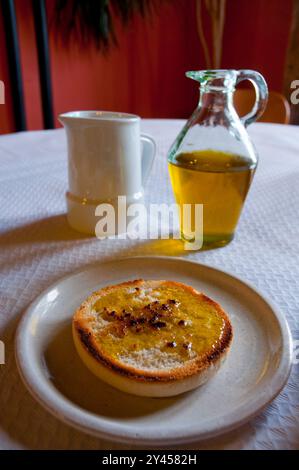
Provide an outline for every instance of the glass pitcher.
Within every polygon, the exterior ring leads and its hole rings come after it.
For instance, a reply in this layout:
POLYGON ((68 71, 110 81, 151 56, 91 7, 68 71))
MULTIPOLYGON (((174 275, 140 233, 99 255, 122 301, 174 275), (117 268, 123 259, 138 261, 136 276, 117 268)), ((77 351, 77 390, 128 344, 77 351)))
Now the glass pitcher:
POLYGON ((193 113, 169 150, 168 159, 170 176, 176 201, 180 208, 180 227, 182 239, 190 243, 201 236, 204 247, 217 247, 227 245, 233 238, 238 220, 257 165, 257 154, 250 140, 245 128, 261 116, 266 106, 268 94, 267 85, 261 73, 249 70, 206 70, 187 72, 186 76, 200 82, 200 98, 198 106, 193 113), (236 84, 243 80, 250 80, 255 88, 256 100, 251 112, 240 118, 234 108, 233 101, 233 95, 236 84), (203 225, 197 223, 197 214, 196 207, 202 207, 203 225), (184 215, 184 205, 189 210, 189 218, 184 215), (198 229, 202 232, 199 237, 198 229))

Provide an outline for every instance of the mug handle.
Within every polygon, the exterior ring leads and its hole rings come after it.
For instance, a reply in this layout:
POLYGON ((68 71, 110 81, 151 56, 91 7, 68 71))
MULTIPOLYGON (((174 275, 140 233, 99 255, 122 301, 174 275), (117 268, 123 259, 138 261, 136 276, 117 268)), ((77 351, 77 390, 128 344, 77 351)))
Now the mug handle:
POLYGON ((141 134, 142 148, 142 182, 143 186, 144 186, 148 178, 154 159, 156 151, 156 144, 152 137, 149 136, 145 134, 141 134))
POLYGON ((238 71, 238 74, 236 84, 237 84, 244 80, 249 80, 253 85, 255 90, 256 96, 255 104, 250 112, 244 116, 240 117, 241 121, 245 127, 254 122, 262 115, 265 110, 267 104, 268 98, 268 88, 265 80, 263 76, 258 72, 251 70, 245 70, 247 69, 238 71))

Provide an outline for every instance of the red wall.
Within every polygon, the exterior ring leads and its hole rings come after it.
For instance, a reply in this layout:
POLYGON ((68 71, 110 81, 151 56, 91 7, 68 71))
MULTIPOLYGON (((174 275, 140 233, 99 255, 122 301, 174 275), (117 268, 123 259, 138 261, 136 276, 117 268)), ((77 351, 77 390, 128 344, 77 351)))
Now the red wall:
MULTIPOLYGON (((205 68, 202 50, 197 35, 195 15, 195 0, 174 0, 162 5, 157 16, 146 20, 137 17, 128 31, 118 26, 119 47, 112 50, 106 58, 92 47, 87 50, 73 44, 68 48, 59 43, 52 28, 50 32, 51 59, 54 105, 55 115, 67 110, 82 109, 100 109, 119 110, 136 113, 146 117, 187 117, 196 105, 198 91, 196 85, 184 77, 185 70, 205 68)), ((222 68, 249 68, 256 69, 263 73, 271 90, 282 91, 283 72, 291 15, 292 0, 240 0, 236 1, 230 0, 227 4, 227 13, 224 34, 222 68)), ((28 129, 37 129, 42 127, 42 123, 35 41, 30 0, 15 0, 20 40, 28 129)), ((0 79, 4 81, 6 86, 6 105, 0 105, 0 133, 10 132, 14 129, 11 105, 11 93, 7 68, 6 48, 1 16, 0 21, 0 79)), ((54 0, 47 0, 48 12, 50 19, 54 0)), ((204 26, 208 30, 208 22, 204 26)))

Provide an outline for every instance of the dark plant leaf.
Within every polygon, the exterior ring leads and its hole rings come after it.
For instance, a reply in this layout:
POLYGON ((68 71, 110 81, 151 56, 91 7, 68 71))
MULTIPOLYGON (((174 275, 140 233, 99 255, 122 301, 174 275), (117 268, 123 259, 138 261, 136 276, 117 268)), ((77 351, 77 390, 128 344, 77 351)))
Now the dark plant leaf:
POLYGON ((160 4, 166 1, 170 2, 172 0, 56 0, 55 4, 54 19, 55 29, 63 38, 67 43, 71 40, 75 40, 85 46, 91 43, 95 44, 97 48, 102 50, 107 51, 111 45, 117 44, 117 39, 115 33, 113 22, 113 16, 117 16, 123 25, 127 26, 133 18, 136 13, 144 17, 154 12, 160 4))

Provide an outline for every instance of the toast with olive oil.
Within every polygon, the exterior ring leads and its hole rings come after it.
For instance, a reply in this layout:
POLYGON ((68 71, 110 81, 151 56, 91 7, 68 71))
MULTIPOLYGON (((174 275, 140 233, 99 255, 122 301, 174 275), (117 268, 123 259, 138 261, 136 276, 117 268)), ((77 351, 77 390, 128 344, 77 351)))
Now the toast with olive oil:
POLYGON ((135 280, 103 288, 92 294, 76 311, 73 318, 73 337, 76 348, 85 365, 99 378, 120 390, 137 395, 154 397, 171 396, 196 388, 213 376, 223 361, 229 349, 232 339, 232 328, 229 318, 219 304, 202 293, 182 283, 164 280, 135 280))

